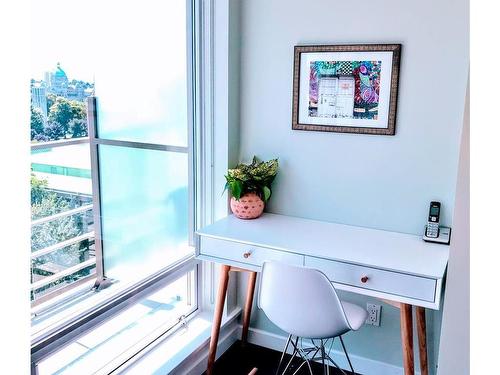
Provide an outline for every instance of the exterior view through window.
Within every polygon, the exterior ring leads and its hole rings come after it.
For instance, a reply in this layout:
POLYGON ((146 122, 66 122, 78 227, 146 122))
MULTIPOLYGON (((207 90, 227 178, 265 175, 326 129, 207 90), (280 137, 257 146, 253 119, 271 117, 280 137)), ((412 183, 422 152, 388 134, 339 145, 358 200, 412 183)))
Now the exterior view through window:
POLYGON ((87 98, 94 95, 94 84, 74 76, 70 79, 60 63, 54 62, 53 67, 41 75, 34 71, 31 83, 31 139, 32 143, 31 162, 32 251, 31 258, 31 298, 33 305, 44 301, 75 282, 95 277, 95 258, 90 153, 87 124, 87 98))
POLYGON ((76 340, 66 349, 79 355, 55 355, 39 361, 38 373, 70 373, 91 363, 99 370, 111 357, 96 359, 92 348, 106 344, 106 353, 123 353, 134 341, 122 334, 134 326, 134 339, 139 340, 159 327, 165 328, 196 309, 196 269, 191 241, 194 220, 191 154, 193 118, 191 76, 192 37, 191 2, 183 0, 147 0, 143 2, 110 0, 102 1, 69 2, 64 0, 32 1, 31 83, 28 88, 31 92, 31 292, 33 338, 42 340, 46 329, 54 330, 65 319, 63 315, 91 309, 97 295, 113 299, 118 292, 124 293, 152 280, 171 280, 137 302, 140 308, 132 308, 133 313, 124 313, 105 333, 83 336, 85 343, 76 340))

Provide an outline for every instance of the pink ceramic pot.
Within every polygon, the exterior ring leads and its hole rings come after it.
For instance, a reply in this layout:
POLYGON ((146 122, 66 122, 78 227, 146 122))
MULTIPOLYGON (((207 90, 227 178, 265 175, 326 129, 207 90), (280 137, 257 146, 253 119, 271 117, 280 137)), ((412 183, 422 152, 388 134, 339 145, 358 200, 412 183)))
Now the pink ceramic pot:
POLYGON ((232 197, 230 204, 233 214, 237 217, 241 219, 254 219, 259 217, 263 213, 264 207, 264 203, 262 199, 255 193, 247 193, 241 196, 239 201, 232 197))

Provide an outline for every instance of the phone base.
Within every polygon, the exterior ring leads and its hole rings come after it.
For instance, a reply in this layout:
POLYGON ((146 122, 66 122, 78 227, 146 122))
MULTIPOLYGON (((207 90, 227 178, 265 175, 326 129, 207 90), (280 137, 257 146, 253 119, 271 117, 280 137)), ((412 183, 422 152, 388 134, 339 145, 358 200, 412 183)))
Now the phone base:
POLYGON ((427 230, 427 225, 424 229, 424 233, 422 237, 423 241, 437 243, 448 245, 450 244, 451 232, 451 228, 447 227, 439 227, 439 234, 437 238, 428 237, 426 236, 427 230))

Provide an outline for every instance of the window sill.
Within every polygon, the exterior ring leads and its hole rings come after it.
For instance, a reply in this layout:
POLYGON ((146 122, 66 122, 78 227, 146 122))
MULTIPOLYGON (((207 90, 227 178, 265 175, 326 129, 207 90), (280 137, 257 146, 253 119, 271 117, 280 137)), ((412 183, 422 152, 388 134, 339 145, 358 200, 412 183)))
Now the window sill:
MULTIPOLYGON (((149 350, 131 363, 117 370, 117 372, 122 372, 131 375, 176 373, 202 373, 205 369, 213 318, 213 312, 209 311, 205 311, 197 314, 189 321, 187 329, 182 327, 179 328, 168 337, 149 350)), ((236 336, 239 329, 236 319, 241 312, 241 308, 236 308, 224 318, 223 316, 217 356, 221 355, 229 346, 237 340, 236 336)))
MULTIPOLYGON (((92 280, 58 297, 58 299, 53 301, 49 301, 39 306, 31 311, 38 315, 32 318, 31 335, 31 340, 33 346, 56 332, 63 326, 95 310, 111 301, 141 283, 133 282, 124 284, 118 283, 96 293, 92 288, 94 281, 92 280)), ((191 256, 181 261, 177 265, 173 267, 172 275, 186 272, 196 263, 191 256)), ((171 278, 167 276, 162 283, 171 278)))

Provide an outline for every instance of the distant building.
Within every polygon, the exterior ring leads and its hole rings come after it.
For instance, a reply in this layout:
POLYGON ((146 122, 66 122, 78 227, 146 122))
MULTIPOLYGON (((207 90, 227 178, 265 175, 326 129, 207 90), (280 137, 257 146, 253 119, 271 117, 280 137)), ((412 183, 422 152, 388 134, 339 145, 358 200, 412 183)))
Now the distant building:
POLYGON ((69 84, 68 86, 67 93, 67 98, 73 100, 77 100, 81 101, 83 98, 84 92, 84 88, 80 85, 73 84, 69 84))
POLYGON ((31 93, 31 99, 33 108, 38 108, 42 111, 44 119, 45 124, 47 120, 47 100, 46 98, 47 92, 44 82, 32 82, 31 93))
POLYGON ((73 80, 68 84, 67 98, 74 100, 83 101, 89 96, 93 95, 94 91, 93 85, 89 83, 82 81, 77 81, 73 80))
POLYGON ((47 83, 47 92, 59 96, 72 100, 83 101, 89 96, 94 95, 94 84, 72 79, 70 82, 65 72, 61 67, 61 63, 58 63, 55 72, 45 72, 45 79, 47 83))
POLYGON ((45 72, 44 77, 46 86, 49 91, 50 91, 51 85, 51 83, 53 79, 53 73, 51 72, 45 72))
POLYGON ((90 97, 88 96, 93 96, 95 91, 95 89, 93 85, 91 87, 87 88, 84 90, 84 94, 85 98, 90 97))
POLYGON ((50 87, 50 92, 58 96, 67 97, 68 89, 68 79, 66 74, 62 68, 61 69, 60 63, 57 63, 57 67, 55 71, 51 76, 50 87))

